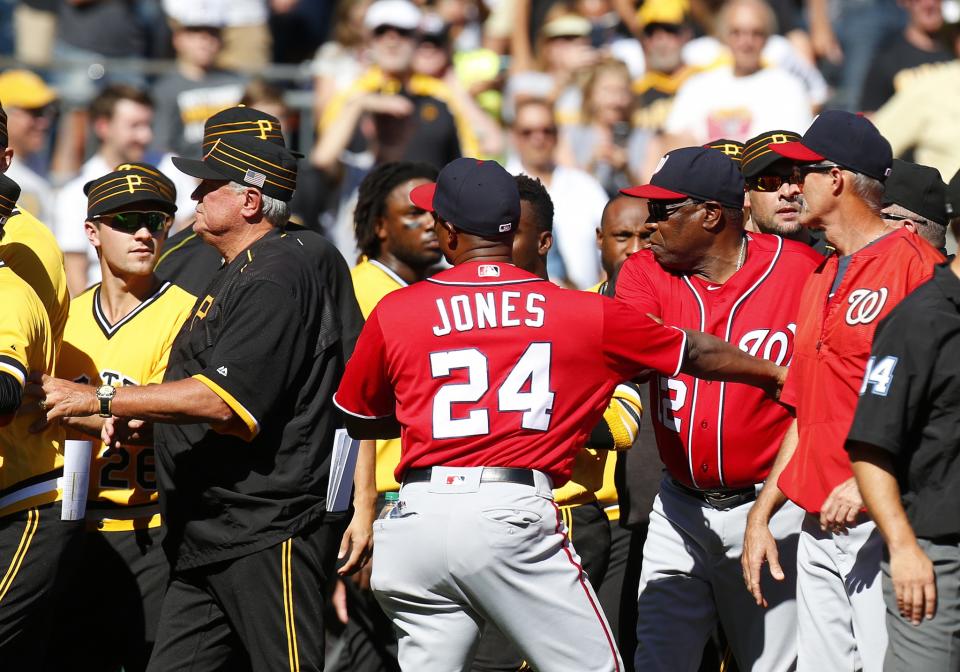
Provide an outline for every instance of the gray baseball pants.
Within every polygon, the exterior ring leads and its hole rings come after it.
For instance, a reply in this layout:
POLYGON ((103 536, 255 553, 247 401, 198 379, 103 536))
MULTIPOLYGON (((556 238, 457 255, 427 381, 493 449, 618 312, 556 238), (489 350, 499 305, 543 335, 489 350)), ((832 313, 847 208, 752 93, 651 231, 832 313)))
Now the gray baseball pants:
POLYGON ((786 575, 784 582, 774 581, 764 566, 761 587, 770 607, 758 607, 744 585, 740 561, 747 516, 753 501, 725 510, 718 510, 676 486, 668 476, 664 478, 654 504, 643 554, 638 601, 637 646, 634 669, 661 672, 695 672, 699 667, 705 644, 719 618, 741 671, 784 672, 795 669, 796 649, 795 559, 796 547, 803 511, 789 502, 772 517, 770 528, 779 545, 780 561, 786 575))
POLYGON ((443 479, 403 485, 400 494, 402 508, 395 517, 374 522, 375 540, 371 586, 398 634, 400 666, 407 672, 459 672, 468 667, 486 622, 493 622, 538 672, 620 672, 622 666, 611 630, 565 531, 552 495, 552 484, 547 476, 535 471, 536 486, 494 482, 470 484, 471 478, 444 483, 443 479))

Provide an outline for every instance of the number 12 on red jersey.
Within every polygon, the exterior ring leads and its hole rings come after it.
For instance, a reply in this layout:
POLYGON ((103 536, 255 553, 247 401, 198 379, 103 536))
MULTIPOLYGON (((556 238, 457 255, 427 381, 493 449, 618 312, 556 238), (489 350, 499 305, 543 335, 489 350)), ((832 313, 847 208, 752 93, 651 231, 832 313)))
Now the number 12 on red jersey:
MULTIPOLYGON (((453 370, 467 369, 467 382, 446 384, 440 387, 434 396, 432 418, 434 438, 442 439, 484 435, 489 433, 489 411, 485 408, 471 408, 464 417, 453 418, 453 404, 477 404, 489 389, 488 358, 477 348, 464 349, 429 353, 431 372, 433 379, 449 377, 453 370)), ((550 389, 551 342, 536 342, 530 344, 509 373, 497 392, 498 412, 522 412, 521 428, 544 432, 549 428, 555 394, 550 389), (529 379, 529 389, 523 391, 529 379)))

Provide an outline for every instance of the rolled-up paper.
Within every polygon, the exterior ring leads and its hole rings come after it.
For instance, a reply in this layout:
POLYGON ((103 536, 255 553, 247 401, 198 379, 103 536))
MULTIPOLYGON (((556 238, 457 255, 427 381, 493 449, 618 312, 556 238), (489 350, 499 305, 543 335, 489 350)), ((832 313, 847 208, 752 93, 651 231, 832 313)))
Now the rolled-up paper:
POLYGON ((85 513, 88 491, 89 475, 92 458, 92 441, 66 440, 64 450, 64 473, 62 481, 62 505, 61 520, 81 520, 85 517, 85 513))

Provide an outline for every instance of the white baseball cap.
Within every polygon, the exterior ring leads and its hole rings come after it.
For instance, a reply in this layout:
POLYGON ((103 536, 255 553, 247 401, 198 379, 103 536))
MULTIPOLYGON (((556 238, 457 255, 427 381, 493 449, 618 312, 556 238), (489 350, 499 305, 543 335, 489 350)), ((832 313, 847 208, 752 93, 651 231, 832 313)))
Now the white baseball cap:
POLYGON ((364 17, 364 25, 367 29, 372 31, 382 26, 390 26, 405 30, 416 30, 420 25, 422 13, 415 5, 407 0, 377 0, 370 5, 364 17))

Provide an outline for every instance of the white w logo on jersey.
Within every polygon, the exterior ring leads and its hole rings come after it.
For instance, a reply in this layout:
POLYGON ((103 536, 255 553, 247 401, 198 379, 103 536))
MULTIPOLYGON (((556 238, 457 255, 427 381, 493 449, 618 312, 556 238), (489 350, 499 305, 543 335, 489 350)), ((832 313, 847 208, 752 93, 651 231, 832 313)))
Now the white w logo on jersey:
POLYGON ((858 289, 851 292, 848 299, 849 307, 845 316, 846 323, 853 326, 859 324, 868 324, 877 318, 883 309, 889 291, 884 287, 878 290, 858 289))

